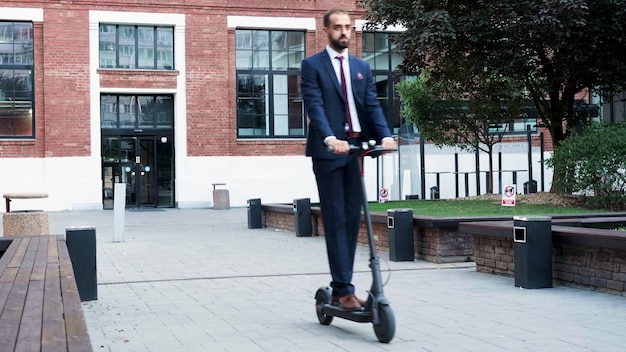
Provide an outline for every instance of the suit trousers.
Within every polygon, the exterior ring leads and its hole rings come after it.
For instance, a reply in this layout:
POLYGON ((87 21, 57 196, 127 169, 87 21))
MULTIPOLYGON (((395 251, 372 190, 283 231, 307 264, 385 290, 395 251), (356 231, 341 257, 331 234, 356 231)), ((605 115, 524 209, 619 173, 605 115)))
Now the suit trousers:
POLYGON ((335 159, 327 159, 313 158, 313 169, 317 183, 329 264, 332 278, 331 286, 335 297, 354 293, 354 287, 352 283, 354 260, 360 224, 362 202, 363 198, 361 186, 360 173, 358 165, 360 161, 358 157, 348 156, 335 159))

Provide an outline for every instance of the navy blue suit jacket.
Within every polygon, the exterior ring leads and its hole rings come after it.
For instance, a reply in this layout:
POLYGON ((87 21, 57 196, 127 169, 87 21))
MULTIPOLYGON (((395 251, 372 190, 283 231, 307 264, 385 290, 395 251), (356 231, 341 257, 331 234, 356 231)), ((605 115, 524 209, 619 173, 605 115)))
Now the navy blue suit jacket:
MULTIPOLYGON (((301 85, 306 112, 309 118, 306 151, 306 155, 316 158, 330 159, 345 158, 345 155, 339 155, 329 152, 323 140, 329 136, 335 136, 339 139, 344 139, 345 135, 346 113, 341 86, 338 80, 330 58, 327 51, 324 50, 304 60, 301 65, 302 81, 301 85)), ((363 137, 368 140, 373 139, 379 142, 385 137, 392 137, 384 115, 377 98, 376 90, 372 72, 368 63, 349 54, 349 60, 352 89, 363 137)))

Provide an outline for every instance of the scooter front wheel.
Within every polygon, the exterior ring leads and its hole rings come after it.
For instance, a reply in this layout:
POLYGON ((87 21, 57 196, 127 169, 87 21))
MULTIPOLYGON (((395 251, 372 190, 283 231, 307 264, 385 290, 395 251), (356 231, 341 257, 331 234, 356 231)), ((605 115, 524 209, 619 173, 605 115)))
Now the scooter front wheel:
POLYGON ((323 311, 323 306, 330 303, 331 296, 328 290, 323 289, 319 289, 316 294, 315 298, 316 302, 316 311, 319 322, 324 325, 329 325, 333 319, 332 315, 325 314, 323 311))
POLYGON ((378 315, 378 323, 374 323, 374 331, 377 337, 380 342, 386 343, 390 342, 393 338, 395 333, 395 319, 394 314, 392 308, 388 305, 379 305, 379 306, 376 312, 378 315))

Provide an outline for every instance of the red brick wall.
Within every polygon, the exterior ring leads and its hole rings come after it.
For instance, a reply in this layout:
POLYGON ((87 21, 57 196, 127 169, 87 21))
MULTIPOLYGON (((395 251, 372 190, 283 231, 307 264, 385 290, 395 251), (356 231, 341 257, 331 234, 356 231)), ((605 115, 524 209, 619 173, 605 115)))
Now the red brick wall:
POLYGON ((476 264, 477 271, 482 272, 493 273, 508 276, 512 276, 514 272, 513 255, 513 243, 512 239, 492 236, 485 236, 473 235, 474 251, 474 260, 476 264))
POLYGON ((98 69, 100 86, 104 88, 132 88, 143 89, 147 88, 154 89, 175 89, 177 86, 177 77, 179 73, 178 71, 162 71, 140 70, 129 70, 125 71, 102 69, 98 69))
POLYGON ((89 69, 89 52, 88 11, 69 9, 66 7, 54 6, 44 9, 43 38, 44 42, 43 63, 43 73, 44 105, 43 114, 39 115, 37 123, 43 123, 45 130, 42 140, 39 134, 36 139, 45 143, 45 157, 86 156, 91 154, 90 145, 90 110, 89 69))
MULTIPOLYGON (((283 212, 267 210, 262 211, 263 217, 263 226, 266 227, 295 231, 295 217, 293 212, 283 212)), ((376 245, 379 248, 389 249, 389 240, 387 223, 373 222, 372 224, 376 245)), ((316 214, 312 214, 311 220, 312 222, 312 236, 324 236, 324 228, 322 218, 316 214)), ((362 222, 360 227, 359 234, 358 243, 364 244, 368 244, 366 224, 362 222)))
MULTIPOLYGON (((588 288, 614 294, 623 295, 626 290, 626 250, 562 244, 553 244, 552 254, 553 268, 553 282, 563 285, 588 288)), ((474 235, 474 255, 477 271, 498 274, 513 277, 515 268, 514 261, 513 239, 482 235, 474 235)))
MULTIPOLYGON (((413 225, 413 232, 414 252, 417 259, 438 263, 444 263, 472 261, 473 257, 473 244, 471 235, 460 233, 454 228, 423 228, 413 225)), ((282 208, 279 212, 274 204, 263 209, 263 226, 294 231, 295 227, 294 214, 282 208)), ((376 219, 372 219, 372 228, 377 248, 389 249, 389 230, 386 217, 376 219)), ((314 236, 324 236, 324 228, 321 216, 314 212, 312 216, 312 231, 314 236)), ((364 245, 368 244, 366 223, 362 221, 360 226, 358 242, 364 245)))
MULTIPOLYGON (((321 18, 327 9, 334 6, 343 6, 354 10, 354 18, 359 17, 355 1, 301 0, 229 0, 172 2, 168 1, 132 2, 117 0, 105 2, 46 2, 26 1, 3 1, 2 6, 44 8, 44 23, 35 23, 35 96, 36 140, 0 140, 0 157, 45 157, 82 156, 91 155, 90 145, 89 36, 89 10, 185 13, 186 38, 187 116, 188 154, 193 156, 236 155, 302 155, 304 151, 304 140, 236 141, 236 100, 235 81, 234 30, 227 28, 227 16, 316 17, 321 28, 321 18)), ((99 70, 101 87, 124 88, 170 89, 176 87, 176 76, 171 73, 140 71, 99 70)), ((308 31, 307 36, 307 53, 312 54, 325 46, 326 40, 321 32, 308 31)), ((138 23, 147 19, 137 19, 138 23)))
POLYGON ((416 258, 437 263, 444 263, 472 261, 474 252, 472 236, 468 234, 459 233, 456 228, 439 228, 435 227, 429 228, 422 228, 414 226, 415 235, 414 233, 416 247, 415 248, 416 258))

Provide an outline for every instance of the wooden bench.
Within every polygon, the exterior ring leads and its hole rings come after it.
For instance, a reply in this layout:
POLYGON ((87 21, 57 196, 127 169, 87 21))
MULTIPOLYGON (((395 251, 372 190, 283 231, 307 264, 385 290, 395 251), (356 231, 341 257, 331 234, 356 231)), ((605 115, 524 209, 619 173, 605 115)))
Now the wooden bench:
POLYGON ((0 351, 93 351, 69 254, 64 237, 59 235, 0 238, 0 323, 0 351))

